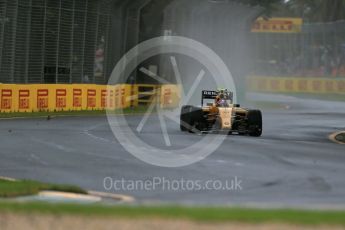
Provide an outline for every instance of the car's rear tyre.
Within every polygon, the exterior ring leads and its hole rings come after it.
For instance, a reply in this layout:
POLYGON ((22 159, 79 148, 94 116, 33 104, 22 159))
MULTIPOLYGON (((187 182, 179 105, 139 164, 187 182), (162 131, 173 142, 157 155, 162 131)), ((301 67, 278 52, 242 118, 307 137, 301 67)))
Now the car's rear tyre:
POLYGON ((195 133, 203 130, 204 129, 204 125, 203 112, 201 108, 196 107, 192 106, 190 109, 190 128, 187 130, 191 133, 195 133))
POLYGON ((188 106, 184 106, 181 108, 180 121, 180 127, 181 131, 188 131, 192 133, 199 131, 203 131, 205 124, 203 116, 203 112, 201 108, 196 107, 186 105, 188 106))
POLYGON ((262 135, 262 114, 260 110, 250 110, 247 115, 248 125, 248 134, 251 136, 258 137, 262 135))
POLYGON ((188 126, 192 125, 191 124, 190 108, 193 106, 186 105, 181 108, 180 119, 180 130, 183 131, 188 131, 188 126))

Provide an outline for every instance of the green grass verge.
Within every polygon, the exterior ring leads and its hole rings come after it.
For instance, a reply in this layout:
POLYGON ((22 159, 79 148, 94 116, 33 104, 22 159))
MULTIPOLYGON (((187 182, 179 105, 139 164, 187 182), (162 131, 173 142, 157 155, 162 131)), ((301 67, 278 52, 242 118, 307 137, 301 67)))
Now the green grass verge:
MULTIPOLYGON (((103 110, 83 111, 85 110, 81 111, 69 111, 47 112, 18 112, 4 113, 0 113, 0 118, 14 118, 18 117, 22 118, 39 117, 45 117, 52 116, 50 117, 61 116, 105 116, 107 111, 103 110)), ((119 114, 129 114, 127 115, 136 114, 141 114, 146 112, 148 107, 144 106, 140 106, 140 107, 131 108, 127 108, 122 110, 115 110, 110 113, 119 114)))
MULTIPOLYGON (((242 222, 253 223, 276 222, 291 224, 316 225, 340 225, 345 226, 345 211, 325 211, 279 210, 250 209, 219 207, 192 207, 170 206, 112 206, 76 204, 31 202, 19 203, 2 199, 0 202, 0 212, 27 213, 70 215, 101 216, 114 216, 126 218, 158 218, 181 219, 187 219, 196 221, 219 222, 242 222)), ((48 190, 70 192, 85 194, 87 192, 75 186, 63 185, 57 185, 28 180, 15 181, 11 181, 0 179, 0 198, 6 198, 20 196, 37 194, 40 190, 48 190)))
POLYGON ((181 219, 187 219, 196 221, 217 222, 236 222, 255 223, 275 222, 291 224, 310 225, 338 225, 345 226, 345 211, 309 211, 287 210, 272 210, 250 209, 233 208, 191 207, 165 206, 156 206, 152 207, 144 206, 106 206, 94 205, 60 204, 28 203, 20 203, 0 202, 0 212, 40 213, 49 214, 59 214, 74 215, 123 217, 124 218, 158 218, 181 219))
MULTIPOLYGON (((277 95, 283 95, 306 99, 313 99, 327 101, 340 101, 345 102, 345 95, 337 94, 327 94, 297 93, 265 93, 267 94, 271 94, 272 96, 277 95)), ((286 107, 290 103, 284 103, 268 101, 264 101, 246 100, 245 103, 251 107, 264 110, 275 109, 286 109, 286 107)))
POLYGON ((277 94, 291 96, 299 98, 311 99, 315 99, 329 101, 345 101, 345 94, 332 94, 322 93, 318 94, 312 93, 291 93, 284 92, 280 93, 268 93, 271 94, 277 94))
POLYGON ((11 181, 0 179, 0 198, 8 198, 21 196, 34 195, 43 190, 58 191, 65 192, 69 192, 83 194, 88 193, 84 190, 76 186, 64 185, 58 185, 46 183, 36 182, 38 181, 25 180, 11 181))

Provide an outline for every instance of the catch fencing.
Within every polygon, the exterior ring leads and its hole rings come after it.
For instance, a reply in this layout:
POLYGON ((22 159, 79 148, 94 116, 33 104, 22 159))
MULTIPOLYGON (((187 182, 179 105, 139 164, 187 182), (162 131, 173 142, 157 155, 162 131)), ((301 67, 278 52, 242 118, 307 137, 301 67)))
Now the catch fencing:
POLYGON ((106 76, 112 67, 109 49, 110 51, 111 23, 111 14, 114 0, 0 0, 0 83, 87 83, 102 84, 106 83, 106 76))
POLYGON ((345 21, 336 21, 338 22, 306 24, 303 24, 301 32, 289 33, 251 33, 251 46, 253 63, 251 71, 253 75, 274 76, 318 77, 345 77, 345 21))

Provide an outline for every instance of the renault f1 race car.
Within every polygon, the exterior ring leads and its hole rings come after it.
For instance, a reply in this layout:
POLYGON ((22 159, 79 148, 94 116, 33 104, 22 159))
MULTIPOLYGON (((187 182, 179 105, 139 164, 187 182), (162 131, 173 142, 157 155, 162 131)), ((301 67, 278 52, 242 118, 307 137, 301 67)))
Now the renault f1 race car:
POLYGON ((192 133, 202 132, 203 133, 222 133, 231 134, 236 133, 240 135, 247 135, 257 137, 261 136, 262 132, 262 114, 260 110, 253 110, 242 108, 237 104, 233 104, 233 93, 226 90, 211 91, 203 90, 202 92, 201 107, 186 105, 181 108, 180 121, 180 127, 181 131, 188 131, 192 133), (205 99, 212 100, 211 103, 204 104, 205 99))

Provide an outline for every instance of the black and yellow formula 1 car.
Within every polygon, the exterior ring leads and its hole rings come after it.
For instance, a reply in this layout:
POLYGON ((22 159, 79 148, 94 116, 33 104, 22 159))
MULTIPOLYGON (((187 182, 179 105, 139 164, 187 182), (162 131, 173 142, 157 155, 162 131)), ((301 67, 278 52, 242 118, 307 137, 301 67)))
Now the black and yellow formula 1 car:
POLYGON ((212 91, 204 90, 202 92, 201 107, 198 107, 190 105, 186 105, 182 107, 180 117, 180 127, 181 131, 188 131, 192 133, 202 132, 203 133, 222 133, 231 134, 236 133, 240 135, 247 135, 257 137, 262 136, 262 114, 260 110, 253 110, 242 108, 237 104, 233 104, 233 93, 226 90, 212 91), (210 103, 203 104, 206 99, 212 100, 210 103))

